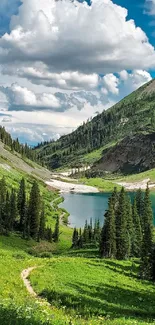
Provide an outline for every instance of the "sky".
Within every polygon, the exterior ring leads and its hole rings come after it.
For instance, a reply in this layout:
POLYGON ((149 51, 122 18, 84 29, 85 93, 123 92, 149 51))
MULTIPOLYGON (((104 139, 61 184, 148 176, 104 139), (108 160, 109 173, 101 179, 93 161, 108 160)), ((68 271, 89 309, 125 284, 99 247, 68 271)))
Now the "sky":
POLYGON ((89 1, 78 0, 0 0, 0 125, 4 125, 14 138, 18 137, 22 143, 26 142, 32 146, 40 142, 58 138, 62 135, 71 132, 85 121, 115 104, 127 95, 155 77, 155 0, 95 0, 89 1))

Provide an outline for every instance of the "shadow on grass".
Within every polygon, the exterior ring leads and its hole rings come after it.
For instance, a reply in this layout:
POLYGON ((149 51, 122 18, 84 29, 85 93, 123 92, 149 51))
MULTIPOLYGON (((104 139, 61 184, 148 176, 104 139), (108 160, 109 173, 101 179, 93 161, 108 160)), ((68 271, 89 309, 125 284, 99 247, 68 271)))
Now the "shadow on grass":
POLYGON ((127 277, 139 278, 139 272, 138 274, 139 269, 139 265, 137 261, 130 264, 131 265, 119 264, 118 260, 117 262, 116 262, 109 259, 101 259, 97 261, 93 261, 86 263, 90 266, 93 266, 98 267, 103 266, 113 271, 122 275, 129 276, 127 277))
POLYGON ((108 315, 112 318, 124 317, 142 320, 152 321, 155 316, 155 294, 143 291, 139 292, 129 289, 122 288, 117 286, 105 285, 99 283, 96 285, 87 285, 79 283, 74 284, 70 283, 66 286, 69 288, 69 292, 57 292, 53 290, 45 289, 41 294, 41 296, 46 297, 50 303, 55 305, 59 308, 65 306, 67 312, 72 313, 79 314, 86 319, 90 317, 99 315, 106 316, 108 315), (74 295, 70 290, 74 290, 74 295))
POLYGON ((23 316, 19 311, 18 313, 17 309, 10 306, 11 307, 5 307, 1 305, 0 306, 0 324, 5 325, 40 325, 47 324, 45 323, 44 323, 40 320, 36 320, 32 313, 30 317, 25 315, 24 310, 23 312, 23 316))

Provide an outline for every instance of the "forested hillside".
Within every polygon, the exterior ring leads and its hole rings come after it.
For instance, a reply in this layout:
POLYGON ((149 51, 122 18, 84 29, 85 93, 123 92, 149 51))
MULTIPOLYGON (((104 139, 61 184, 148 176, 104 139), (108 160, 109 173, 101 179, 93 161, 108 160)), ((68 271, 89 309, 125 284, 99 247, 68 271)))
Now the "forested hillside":
POLYGON ((93 119, 82 125, 69 135, 62 136, 60 139, 55 142, 45 143, 37 146, 36 150, 38 157, 41 161, 46 163, 49 168, 57 168, 64 166, 78 165, 91 162, 91 159, 96 160, 102 157, 102 150, 115 144, 127 136, 132 136, 135 134, 147 134, 155 131, 155 112, 154 110, 155 106, 154 102, 155 98, 155 79, 146 84, 111 108, 94 117, 93 119))
POLYGON ((26 144, 20 144, 18 138, 14 140, 12 138, 10 134, 6 131, 4 127, 0 126, 0 139, 4 145, 8 146, 11 150, 13 153, 14 151, 21 154, 22 156, 27 158, 33 161, 38 161, 36 153, 26 144))

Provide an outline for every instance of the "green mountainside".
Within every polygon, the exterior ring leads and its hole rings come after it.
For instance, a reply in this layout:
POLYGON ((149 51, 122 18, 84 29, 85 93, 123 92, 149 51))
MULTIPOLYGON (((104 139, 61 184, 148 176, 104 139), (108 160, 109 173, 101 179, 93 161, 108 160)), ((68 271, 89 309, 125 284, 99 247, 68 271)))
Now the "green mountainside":
POLYGON ((152 133, 155 131, 155 80, 152 80, 131 94, 109 109, 96 116, 91 120, 77 128, 75 131, 70 134, 63 136, 55 142, 46 143, 39 145, 35 149, 38 155, 38 158, 47 165, 50 169, 73 166, 78 166, 86 164, 92 164, 98 160, 112 147, 117 144, 127 136, 132 137, 140 134, 144 135, 152 133))

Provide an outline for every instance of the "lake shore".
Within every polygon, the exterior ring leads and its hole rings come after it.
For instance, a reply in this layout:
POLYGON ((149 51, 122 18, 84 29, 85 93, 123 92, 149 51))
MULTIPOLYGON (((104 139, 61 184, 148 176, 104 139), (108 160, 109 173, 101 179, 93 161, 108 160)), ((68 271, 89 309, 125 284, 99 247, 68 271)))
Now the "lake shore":
POLYGON ((60 191, 60 193, 66 193, 70 192, 75 193, 98 193, 99 191, 96 187, 80 184, 70 183, 72 182, 67 182, 55 179, 51 179, 51 180, 46 182, 47 185, 60 191))

